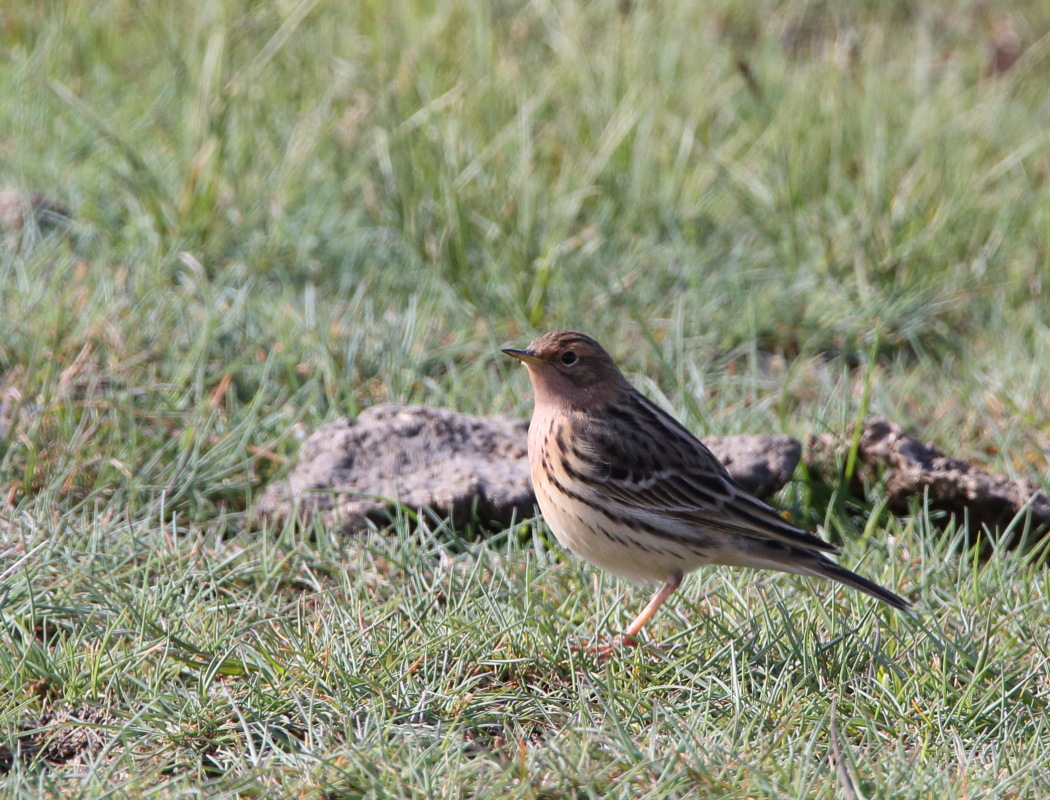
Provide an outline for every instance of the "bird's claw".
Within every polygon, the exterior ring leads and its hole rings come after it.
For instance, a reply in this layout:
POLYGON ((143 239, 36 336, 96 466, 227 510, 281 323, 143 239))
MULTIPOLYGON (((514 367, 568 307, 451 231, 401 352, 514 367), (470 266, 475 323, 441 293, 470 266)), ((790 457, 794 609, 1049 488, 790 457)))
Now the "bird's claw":
POLYGON ((604 660, 626 648, 633 648, 640 647, 642 643, 629 634, 616 634, 611 640, 599 643, 583 644, 575 644, 570 647, 575 652, 584 652, 591 653, 597 656, 599 660, 604 660))

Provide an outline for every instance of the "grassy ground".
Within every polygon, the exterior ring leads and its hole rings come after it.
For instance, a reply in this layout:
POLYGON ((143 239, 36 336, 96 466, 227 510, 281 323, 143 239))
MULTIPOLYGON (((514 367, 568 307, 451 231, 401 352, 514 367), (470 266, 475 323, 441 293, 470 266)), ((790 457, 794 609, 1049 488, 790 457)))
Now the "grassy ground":
POLYGON ((830 586, 778 576, 707 569, 690 581, 650 632, 669 646, 601 665, 568 646, 623 626, 645 596, 550 549, 542 523, 528 521, 485 542, 464 541, 439 520, 399 519, 392 529, 350 542, 322 530, 251 531, 245 518, 260 487, 291 465, 305 430, 387 399, 527 414, 525 375, 495 353, 551 327, 582 327, 606 342, 637 383, 701 433, 842 431, 865 408, 992 470, 1050 485, 1050 257, 1049 12, 1039 3, 607 2, 110 1, 6 4, 0 11, 0 184, 41 191, 71 210, 67 235, 27 230, 0 249, 0 726, 6 742, 44 713, 93 721, 100 748, 65 766, 3 759, 8 796, 563 797, 1035 797, 1050 794, 1050 723, 1046 712, 1050 579, 1037 551, 998 552, 982 563, 960 552, 921 506, 899 521, 882 513, 877 486, 865 503, 836 502, 799 480, 777 499, 798 518, 842 537, 846 563, 917 600, 914 622, 830 586))

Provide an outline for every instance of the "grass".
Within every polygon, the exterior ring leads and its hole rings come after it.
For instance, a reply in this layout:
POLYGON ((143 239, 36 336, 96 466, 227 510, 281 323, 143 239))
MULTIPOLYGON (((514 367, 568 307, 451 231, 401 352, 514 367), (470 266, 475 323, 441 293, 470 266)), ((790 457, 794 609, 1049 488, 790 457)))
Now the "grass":
POLYGON ((876 486, 864 502, 847 502, 799 479, 777 498, 793 515, 842 537, 846 563, 918 601, 917 621, 875 609, 869 600, 794 578, 709 569, 694 577, 656 621, 650 635, 666 644, 601 665, 569 645, 622 627, 646 596, 562 555, 538 519, 475 542, 425 514, 351 541, 321 530, 252 530, 246 518, 261 487, 290 468, 305 431, 381 401, 426 402, 476 413, 528 413, 525 377, 495 353, 551 327, 582 327, 606 342, 637 384, 701 433, 844 431, 865 407, 986 468, 1050 488, 1047 142, 1048 14, 1038 3, 973 4, 480 2, 111 2, 11 5, 0 12, 0 185, 40 191, 71 211, 67 231, 25 230, 0 245, 0 725, 7 743, 45 712, 91 718, 104 745, 78 763, 48 767, 32 754, 3 763, 9 796, 614 797, 1032 797, 1050 792, 1046 630, 1050 584, 1039 547, 972 557, 920 504, 901 520, 883 514, 876 486), (1008 71, 989 70, 991 48, 1012 30, 1025 49, 1008 71))

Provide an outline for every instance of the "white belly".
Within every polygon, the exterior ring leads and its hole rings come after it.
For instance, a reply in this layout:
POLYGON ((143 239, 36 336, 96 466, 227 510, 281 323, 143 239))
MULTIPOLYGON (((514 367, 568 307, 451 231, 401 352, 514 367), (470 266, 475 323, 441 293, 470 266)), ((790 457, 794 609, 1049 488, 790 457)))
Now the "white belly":
POLYGON ((675 544, 638 530, 628 530, 620 523, 602 513, 600 509, 565 495, 550 479, 539 455, 548 437, 553 436, 554 419, 538 419, 534 417, 529 432, 529 452, 530 470, 539 507, 548 526, 561 544, 574 554, 599 567, 635 583, 662 583, 674 574, 685 574, 703 563, 696 555, 675 544))

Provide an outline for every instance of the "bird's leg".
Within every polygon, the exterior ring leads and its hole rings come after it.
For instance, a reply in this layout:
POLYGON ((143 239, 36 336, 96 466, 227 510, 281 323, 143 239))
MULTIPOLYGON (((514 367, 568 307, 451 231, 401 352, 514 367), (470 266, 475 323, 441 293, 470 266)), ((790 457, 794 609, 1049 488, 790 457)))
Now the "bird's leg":
POLYGON ((636 647, 640 644, 635 638, 660 607, 680 585, 683 578, 682 573, 671 573, 667 580, 653 596, 645 607, 631 623, 623 633, 617 635, 609 642, 589 648, 601 658, 607 658, 622 647, 636 647))
POLYGON ((627 646, 637 646, 638 643, 635 638, 664 602, 679 588, 683 576, 679 573, 673 573, 653 596, 645 607, 631 623, 624 632, 614 639, 615 644, 627 646))

